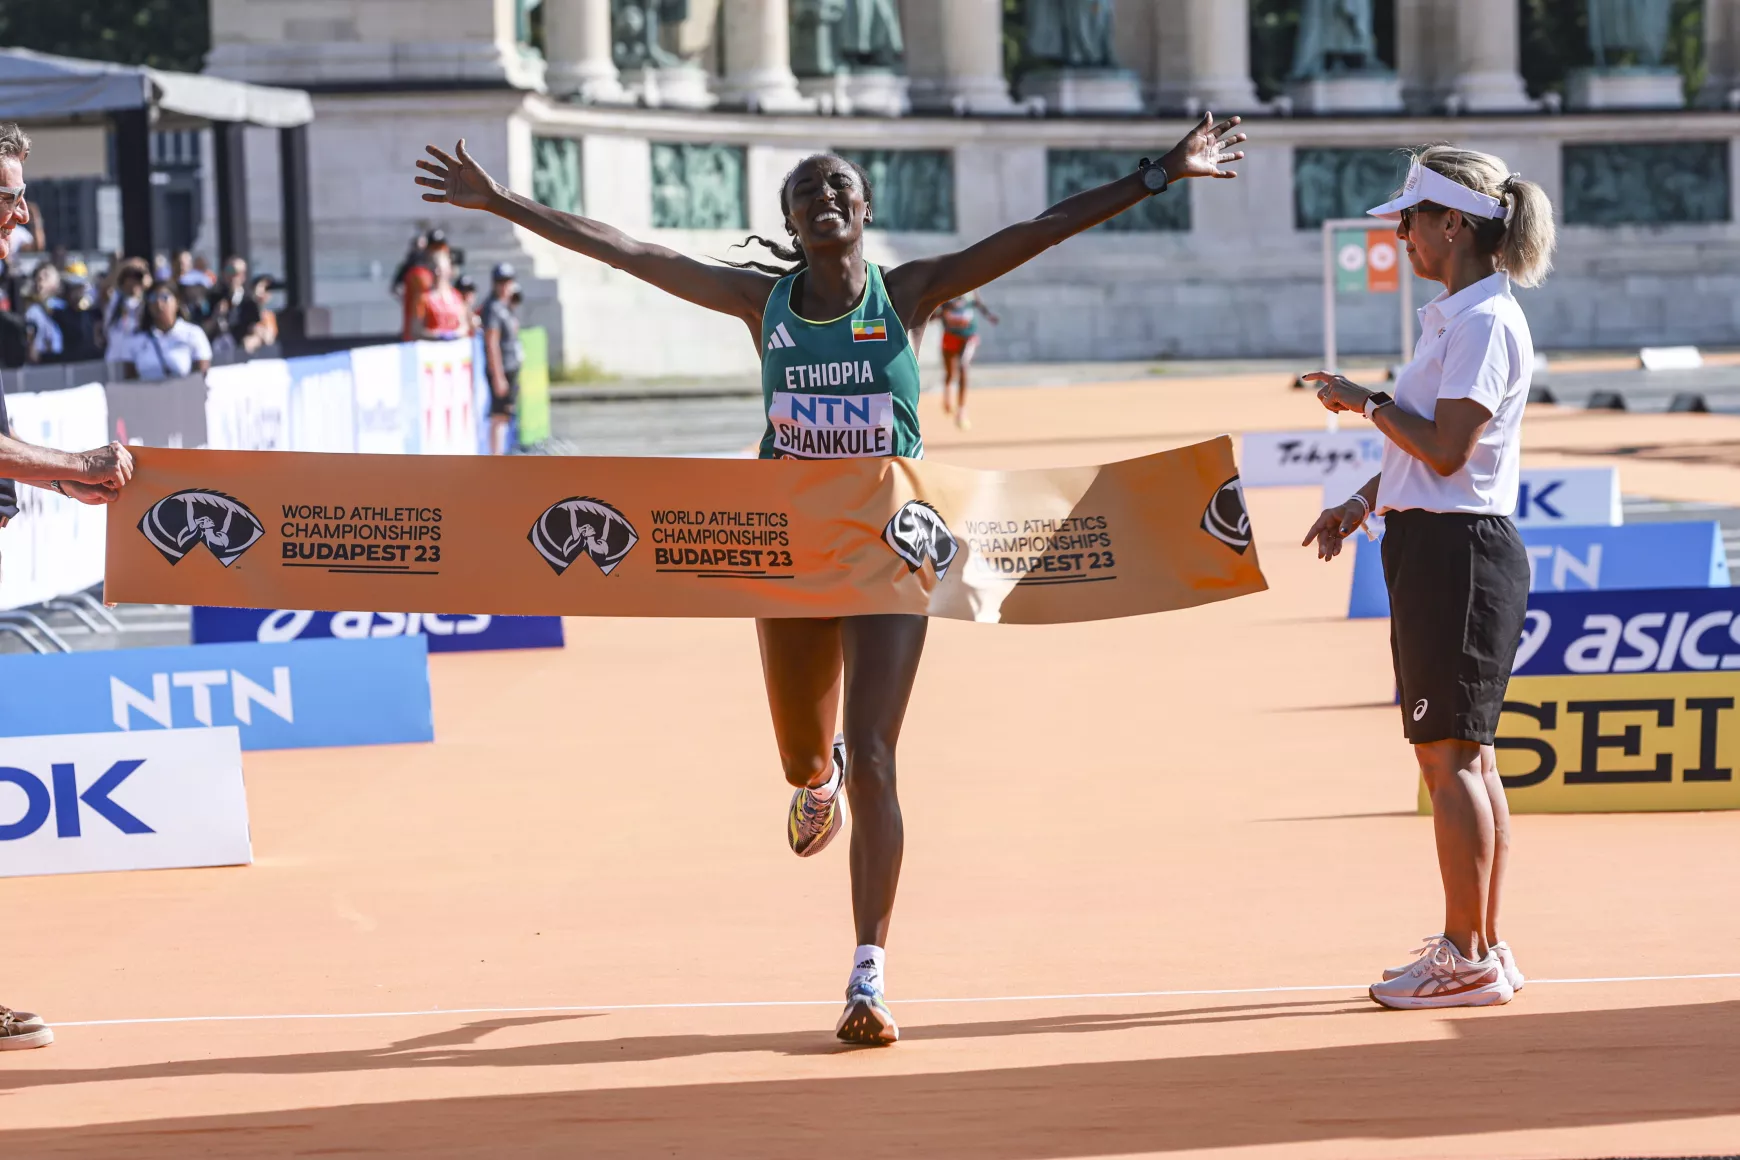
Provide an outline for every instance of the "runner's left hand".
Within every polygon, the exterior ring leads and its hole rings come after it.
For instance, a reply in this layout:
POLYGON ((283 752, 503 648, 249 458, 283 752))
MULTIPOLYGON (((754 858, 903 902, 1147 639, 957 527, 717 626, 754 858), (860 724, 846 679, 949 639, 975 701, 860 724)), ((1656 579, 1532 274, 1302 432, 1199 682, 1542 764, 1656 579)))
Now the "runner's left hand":
POLYGON ((499 186, 467 152, 464 140, 460 139, 456 144, 455 157, 432 145, 426 147, 426 152, 436 160, 419 159, 416 166, 426 174, 415 177, 416 184, 439 192, 422 194, 423 201, 444 202, 459 208, 484 209, 499 192, 499 186))
POLYGON ((1223 169, 1222 165, 1243 160, 1245 153, 1233 147, 1248 140, 1245 133, 1232 133, 1242 120, 1236 116, 1217 123, 1211 113, 1205 113, 1201 122, 1175 146, 1163 161, 1169 180, 1197 177, 1236 178, 1237 173, 1223 169))

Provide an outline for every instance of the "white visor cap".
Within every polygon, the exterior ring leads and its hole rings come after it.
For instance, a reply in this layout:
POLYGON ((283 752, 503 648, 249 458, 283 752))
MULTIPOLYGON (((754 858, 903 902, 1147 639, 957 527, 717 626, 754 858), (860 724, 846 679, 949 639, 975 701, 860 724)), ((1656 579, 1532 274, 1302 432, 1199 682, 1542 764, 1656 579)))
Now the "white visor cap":
POLYGON ((1499 200, 1471 189, 1421 164, 1417 159, 1412 163, 1401 193, 1392 200, 1367 211, 1368 215, 1391 221, 1399 221, 1403 210, 1428 202, 1484 218, 1499 219, 1506 217, 1505 208, 1499 200))

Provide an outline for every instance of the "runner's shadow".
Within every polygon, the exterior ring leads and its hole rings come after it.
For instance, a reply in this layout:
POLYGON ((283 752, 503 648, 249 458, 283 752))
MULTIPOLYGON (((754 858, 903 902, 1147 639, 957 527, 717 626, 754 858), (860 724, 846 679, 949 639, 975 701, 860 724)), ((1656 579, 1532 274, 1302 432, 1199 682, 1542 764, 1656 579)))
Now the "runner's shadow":
MULTIPOLYGON (((798 1077, 770 1080, 724 1074, 718 1082, 656 1085, 640 1075, 631 1087, 407 1101, 404 1088, 348 1087, 381 1102, 0 1132, 0 1155, 178 1160, 189 1155, 381 1154, 462 1157, 697 1155, 714 1160, 810 1159, 822 1147, 831 1160, 860 1160, 903 1155, 1028 1160, 1313 1144, 1411 1140, 1410 1153, 1477 1156, 1488 1133, 1581 1130, 1578 1138, 1554 1137, 1568 1155, 1606 1155, 1600 1141, 1619 1125, 1651 1125, 1650 1146, 1682 1153, 1715 1139, 1713 1119, 1740 1115, 1740 1001, 1599 1011, 1390 1013, 1401 1041, 1043 1065, 1012 1047, 996 1066, 939 1072, 945 1057, 927 1047, 914 1062, 923 1074, 868 1074, 859 1066, 816 1059, 798 1077)), ((901 1047, 876 1058, 899 1062, 901 1047)))
MULTIPOLYGON (((571 1020, 602 1018, 601 1013, 486 1020, 376 1048, 234 1058, 181 1059, 108 1068, 68 1070, 35 1068, 0 1074, 0 1092, 66 1084, 241 1074, 283 1075, 344 1073, 396 1069, 541 1067, 653 1061, 713 1055, 761 1053, 800 1057, 837 1054, 860 1049, 841 1043, 824 1029, 789 1032, 642 1036, 495 1047, 473 1046, 494 1030, 571 1020)), ((944 1041, 1046 1034, 1084 1033, 1333 1014, 1378 1012, 1364 1000, 1346 998, 1221 1006, 1127 1014, 1045 1016, 1019 1020, 918 1025, 902 1028, 908 1041, 944 1041)))

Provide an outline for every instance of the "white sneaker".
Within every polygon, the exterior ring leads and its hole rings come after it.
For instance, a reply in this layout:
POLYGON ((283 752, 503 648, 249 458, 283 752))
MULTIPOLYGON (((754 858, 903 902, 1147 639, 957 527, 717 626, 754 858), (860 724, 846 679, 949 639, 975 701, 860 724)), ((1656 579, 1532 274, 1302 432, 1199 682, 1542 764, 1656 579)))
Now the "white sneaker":
POLYGON ((1382 973, 1383 980, 1388 981, 1407 973, 1424 957, 1431 956, 1440 944, 1447 942, 1446 935, 1439 933, 1423 938, 1422 945, 1412 952, 1414 957, 1407 963, 1399 966, 1385 968, 1382 973))
POLYGON ((1508 982, 1515 992, 1519 992, 1525 987, 1526 979, 1517 967, 1514 954, 1507 942, 1501 940, 1491 947, 1501 965, 1508 982))
POLYGON ((49 1045, 54 1041, 54 1033, 39 1016, 28 1013, 14 1012, 0 1005, 0 1051, 37 1048, 49 1045))
POLYGON ((1379 1004, 1396 1009, 1416 1009, 1496 1005, 1510 1002, 1515 995, 1496 953, 1477 961, 1466 958, 1445 938, 1407 969, 1405 973, 1369 986, 1370 997, 1379 1004))

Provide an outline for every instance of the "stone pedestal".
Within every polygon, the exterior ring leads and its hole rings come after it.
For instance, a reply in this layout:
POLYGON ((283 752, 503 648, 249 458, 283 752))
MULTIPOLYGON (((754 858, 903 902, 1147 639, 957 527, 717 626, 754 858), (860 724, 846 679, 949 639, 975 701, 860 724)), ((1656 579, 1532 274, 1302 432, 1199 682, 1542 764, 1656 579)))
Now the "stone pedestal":
POLYGON ((722 9, 724 75, 717 84, 717 99, 722 106, 769 113, 799 113, 813 111, 814 104, 801 95, 791 68, 790 12, 787 0, 729 0, 722 9))
POLYGON ((1683 78, 1677 70, 1666 68, 1636 68, 1582 69, 1572 71, 1567 78, 1567 104, 1572 108, 1586 110, 1630 109, 1677 109, 1684 106, 1683 78))
POLYGON ((1027 74, 1021 81, 1020 94, 1023 99, 1044 99, 1047 112, 1068 115, 1101 114, 1138 114, 1144 109, 1139 78, 1131 70, 1062 68, 1038 70, 1027 74))
POLYGON ((1393 72, 1348 73, 1288 82, 1286 91, 1295 112, 1318 113, 1384 113, 1400 111, 1403 107, 1400 79, 1393 72))
POLYGON ((1011 98, 1002 63, 1003 0, 911 0, 902 6, 911 101, 916 108, 965 115, 1016 115, 1025 111, 1011 98))
POLYGON ((1740 108, 1740 0, 1706 0, 1704 15, 1705 59, 1706 79, 1696 101, 1700 107, 1717 108, 1740 108))
POLYGON ((547 0, 545 15, 546 83, 551 94, 589 103, 614 104, 629 103, 633 98, 623 87, 613 58, 610 0, 547 0))
POLYGON ((845 72, 826 77, 810 77, 799 80, 799 90, 815 111, 828 115, 849 115, 899 117, 911 112, 910 83, 906 77, 883 69, 860 72, 845 72))
POLYGON ((1184 112, 1193 115, 1207 109, 1219 114, 1251 112, 1260 105, 1250 74, 1248 0, 1156 0, 1153 25, 1156 80, 1149 93, 1154 106, 1163 113, 1184 112))
POLYGON ((623 74, 624 83, 638 95, 641 103, 649 108, 658 107, 705 109, 713 107, 717 100, 711 89, 709 75, 706 70, 697 65, 683 65, 629 70, 623 74))

